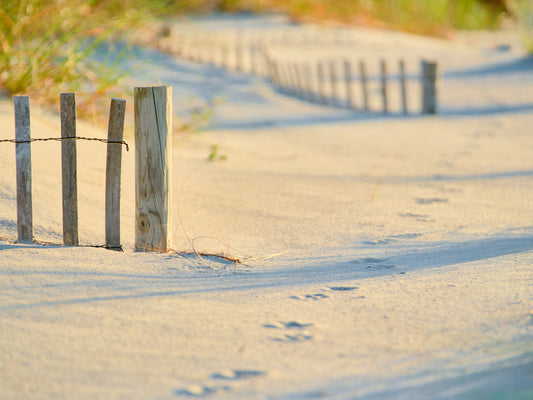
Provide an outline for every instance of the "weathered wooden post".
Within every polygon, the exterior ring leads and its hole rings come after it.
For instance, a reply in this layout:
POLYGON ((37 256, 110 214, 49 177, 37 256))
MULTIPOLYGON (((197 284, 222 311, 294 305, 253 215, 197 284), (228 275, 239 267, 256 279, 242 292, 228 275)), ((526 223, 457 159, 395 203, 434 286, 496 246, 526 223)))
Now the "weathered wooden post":
POLYGON ((135 158, 136 202, 135 249, 139 251, 157 251, 166 252, 171 246, 172 222, 171 205, 172 201, 172 87, 167 86, 159 87, 135 87, 134 92, 135 158))
POLYGON ((77 156, 76 143, 75 139, 68 140, 68 138, 76 138, 76 116, 75 93, 61 93, 60 98, 61 130, 62 144, 61 142, 62 165, 62 195, 63 217, 63 240, 65 245, 78 245, 79 241, 78 236, 78 216, 77 193, 77 156))
POLYGON ((368 82, 366 70, 366 66, 363 60, 361 60, 360 63, 360 75, 362 92, 363 102, 363 106, 365 111, 369 111, 368 85, 367 82, 368 82))
POLYGON ((334 107, 338 105, 337 88, 337 86, 336 64, 334 60, 330 60, 329 65, 330 76, 331 92, 331 103, 334 107))
POLYGON ((346 97, 347 107, 352 109, 355 108, 352 91, 352 85, 351 78, 352 80, 351 64, 349 60, 345 59, 344 62, 344 73, 345 77, 346 93, 346 97))
POLYGON ((106 248, 114 250, 122 250, 120 242, 120 203, 121 181, 121 163, 122 147, 119 143, 123 141, 123 133, 126 101, 119 99, 111 99, 108 129, 108 141, 117 143, 107 143, 106 178, 105 213, 105 226, 106 248))
POLYGON ((434 62, 422 61, 422 114, 436 114, 437 110, 437 100, 436 102, 437 95, 436 91, 437 69, 437 64, 434 62))
POLYGON ((314 96, 312 82, 312 71, 311 67, 309 63, 304 63, 303 68, 305 79, 305 85, 306 97, 308 101, 313 102, 314 100, 314 96))
POLYGON ((302 72, 300 66, 298 62, 293 63, 293 68, 295 76, 297 89, 297 96, 302 99, 305 99, 305 94, 302 76, 302 72))
POLYGON ((14 96, 15 130, 16 150, 16 174, 17 196, 17 217, 18 241, 24 243, 29 243, 33 241, 32 194, 31 171, 31 148, 30 111, 29 96, 14 96))
POLYGON ((380 62, 381 78, 381 89, 382 97, 383 113, 388 113, 388 101, 387 80, 387 74, 386 61, 382 58, 380 62))
POLYGON ((317 66, 318 80, 319 93, 320 103, 325 104, 326 104, 325 85, 324 67, 322 62, 319 61, 317 66))
POLYGON ((238 72, 244 72, 243 59, 243 46, 242 42, 238 39, 235 46, 235 70, 238 72))
POLYGON ((402 110, 404 115, 407 115, 408 113, 407 99, 406 88, 405 66, 404 60, 400 60, 399 63, 399 68, 400 88, 401 92, 402 110))

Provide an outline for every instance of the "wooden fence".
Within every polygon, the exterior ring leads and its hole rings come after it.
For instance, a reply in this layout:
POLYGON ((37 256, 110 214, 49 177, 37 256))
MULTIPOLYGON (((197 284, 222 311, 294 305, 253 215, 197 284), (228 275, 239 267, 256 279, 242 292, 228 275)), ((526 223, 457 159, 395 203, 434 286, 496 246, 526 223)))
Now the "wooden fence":
POLYGON ((406 116, 413 108, 409 103, 407 84, 408 80, 419 81, 421 114, 437 114, 437 63, 428 61, 421 61, 419 72, 414 72, 407 76, 405 60, 398 60, 397 65, 388 64, 384 59, 379 60, 379 72, 372 76, 368 74, 367 60, 355 60, 351 57, 338 57, 327 60, 302 61, 302 57, 295 56, 290 58, 277 56, 270 49, 281 46, 293 48, 295 54, 301 52, 302 46, 310 46, 317 44, 324 46, 339 44, 346 46, 351 46, 350 38, 323 35, 318 33, 300 34, 293 32, 275 32, 246 36, 241 31, 227 37, 195 31, 191 32, 184 31, 173 33, 167 42, 162 41, 161 48, 189 61, 215 65, 226 69, 267 78, 280 92, 303 100, 331 106, 363 111, 380 111, 384 113, 391 113, 392 81, 396 82, 399 89, 400 112, 406 116), (356 104, 355 86, 359 85, 360 104, 356 104), (379 97, 380 107, 372 106, 377 101, 371 101, 376 92, 379 97), (380 88, 375 91, 369 90, 370 84, 377 82, 380 88))
POLYGON ((121 145, 127 144, 123 141, 123 131, 126 101, 121 99, 111 99, 108 132, 108 139, 88 138, 76 136, 76 109, 74 93, 61 93, 60 101, 61 137, 36 139, 31 137, 30 118, 30 100, 28 96, 14 96, 15 130, 15 140, 2 140, 16 143, 16 176, 17 198, 17 219, 18 241, 24 243, 34 242, 33 229, 31 155, 31 143, 37 141, 57 140, 61 142, 62 196, 63 224, 63 241, 65 245, 71 245, 75 246, 79 244, 78 231, 77 170, 77 157, 76 140, 98 140, 107 143, 107 154, 105 200, 105 247, 109 249, 118 250, 122 248, 120 242, 120 188, 121 166, 121 145))
MULTIPOLYGON (((122 145, 129 146, 123 140, 123 135, 126 101, 121 99, 111 99, 107 139, 81 137, 76 135, 76 109, 74 93, 62 93, 60 99, 61 137, 51 138, 32 138, 30 126, 30 101, 28 96, 14 96, 15 130, 15 139, 2 139, 0 142, 16 143, 17 230, 19 243, 30 243, 34 241, 32 207, 31 142, 54 140, 61 141, 63 239, 64 245, 79 246, 78 229, 77 169, 76 140, 96 140, 107 143, 105 198, 105 245, 100 247, 116 250, 122 250, 120 234, 120 208, 122 145)), ((134 89, 135 153, 135 250, 140 251, 167 251, 172 247, 169 232, 172 232, 171 224, 172 182, 171 168, 172 150, 172 87, 143 87, 134 89)))

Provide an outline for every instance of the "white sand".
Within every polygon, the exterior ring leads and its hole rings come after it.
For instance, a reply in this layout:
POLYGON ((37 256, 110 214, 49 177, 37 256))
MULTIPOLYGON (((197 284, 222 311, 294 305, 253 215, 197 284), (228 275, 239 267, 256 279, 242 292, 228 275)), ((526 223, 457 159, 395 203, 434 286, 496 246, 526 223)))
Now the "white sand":
MULTIPOLYGON (((123 254, 96 248, 16 244, 15 160, 13 144, 0 144, 0 387, 1 399, 95 398, 164 399, 203 397, 237 399, 374 399, 497 398, 524 399, 533 397, 533 224, 533 98, 532 63, 513 52, 503 54, 464 45, 439 43, 444 64, 439 117, 404 117, 357 114, 313 105, 280 95, 263 82, 220 71, 185 63, 179 72, 168 57, 165 65, 150 72, 167 71, 163 83, 173 84, 176 98, 182 96, 180 83, 201 97, 230 93, 214 117, 220 128, 174 140, 174 203, 175 211, 174 249, 191 251, 190 239, 197 250, 250 258, 246 266, 208 257, 133 253, 134 181, 133 149, 124 154, 122 217, 123 254), (213 143, 228 160, 209 163, 205 161, 213 143), (459 74, 457 60, 466 68, 486 68, 490 73, 459 74), (200 78, 196 83, 187 80, 195 70, 200 78)), ((50 142, 32 144, 35 238, 61 244, 60 143, 50 142)), ((78 142, 80 235, 82 244, 103 244, 105 144, 78 142)), ((32 136, 58 136, 59 117, 32 108, 32 136)), ((12 103, 0 101, 1 138, 14 137, 12 103)), ((104 131, 79 122, 78 135, 105 137, 104 131)), ((427 39, 402 38, 414 48, 427 44, 427 39)))

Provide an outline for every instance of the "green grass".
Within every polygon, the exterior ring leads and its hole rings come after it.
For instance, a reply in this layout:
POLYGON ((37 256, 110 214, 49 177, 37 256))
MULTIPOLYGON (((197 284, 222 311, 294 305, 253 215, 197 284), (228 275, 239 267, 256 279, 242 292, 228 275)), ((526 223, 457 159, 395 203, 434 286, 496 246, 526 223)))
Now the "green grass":
POLYGON ((520 25, 522 32, 524 45, 529 53, 533 55, 533 1, 529 0, 506 0, 507 7, 516 18, 520 25))
MULTIPOLYGON (((142 29, 158 16, 177 12, 240 11, 245 10, 257 12, 280 11, 288 13, 295 20, 331 20, 393 28, 412 32, 442 36, 454 28, 484 28, 496 26, 504 0, 238 0, 31 0, 3 0, 0 4, 0 89, 12 95, 23 94, 31 96, 32 102, 57 107, 60 92, 77 92, 78 115, 102 123, 110 97, 131 97, 131 89, 121 86, 122 70, 118 66, 120 55, 107 62, 96 62, 94 56, 103 43, 114 41, 127 31, 142 29)), ((506 0, 505 4, 522 22, 531 51, 533 51, 533 35, 531 2, 527 0, 506 0)), ((206 113, 200 113, 189 125, 204 123, 206 113)))
POLYGON ((146 23, 158 12, 164 9, 165 5, 164 1, 122 0, 3 0, 0 7, 0 88, 12 95, 22 94, 31 96, 32 102, 54 106, 58 104, 60 92, 77 92, 78 111, 80 116, 89 118, 99 114, 102 107, 109 102, 111 96, 120 97, 126 93, 119 83, 123 72, 115 65, 120 57, 108 62, 96 62, 93 56, 103 43, 117 38, 123 32, 146 23))

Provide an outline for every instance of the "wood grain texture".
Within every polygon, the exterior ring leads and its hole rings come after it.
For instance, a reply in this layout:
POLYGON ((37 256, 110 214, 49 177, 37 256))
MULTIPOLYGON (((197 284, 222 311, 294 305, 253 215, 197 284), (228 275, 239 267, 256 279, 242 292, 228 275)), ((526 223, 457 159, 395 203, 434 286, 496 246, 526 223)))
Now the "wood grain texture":
POLYGON ((171 247, 172 221, 171 205, 172 201, 172 97, 172 87, 138 87, 134 89, 135 156, 136 168, 136 211, 135 250, 140 251, 165 251, 171 247))
MULTIPOLYGON (((121 183, 121 170, 122 148, 121 144, 107 143, 106 178, 105 213, 105 227, 106 247, 115 250, 121 250, 120 235, 120 205, 121 183)), ((111 99, 108 129, 108 140, 120 142, 123 138, 124 121, 126 105, 126 101, 119 99, 111 99)))
MULTIPOLYGON (((16 173, 17 195, 17 214, 18 242, 29 243, 33 241, 32 194, 31 155, 31 144, 29 143, 16 143, 16 173)), ((29 141, 31 138, 30 121, 30 105, 28 96, 14 96, 14 102, 15 124, 15 137, 16 141, 29 141)))
MULTIPOLYGON (((63 140, 61 144, 62 164, 62 190, 63 222, 63 240, 65 245, 78 245, 78 216, 77 193, 77 153, 75 140, 63 140)), ((76 124, 75 93, 60 93, 61 135, 62 138, 76 137, 76 124)))

